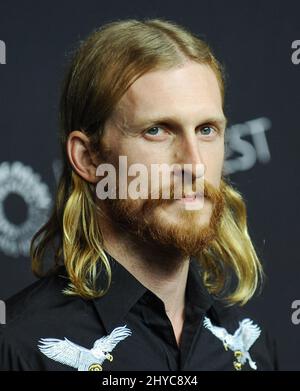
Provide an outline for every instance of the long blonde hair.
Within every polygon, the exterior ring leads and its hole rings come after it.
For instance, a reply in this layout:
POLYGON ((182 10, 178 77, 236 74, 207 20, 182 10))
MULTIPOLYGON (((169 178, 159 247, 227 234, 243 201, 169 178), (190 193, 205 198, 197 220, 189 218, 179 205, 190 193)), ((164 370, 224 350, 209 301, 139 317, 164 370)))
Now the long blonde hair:
MULTIPOLYGON (((70 131, 80 129, 87 134, 96 150, 106 121, 122 96, 135 80, 147 72, 156 69, 169 69, 190 60, 210 66, 217 78, 224 106, 224 71, 207 44, 195 34, 171 21, 159 19, 149 19, 141 20, 129 19, 105 24, 82 41, 73 56, 63 86, 60 105, 60 137, 63 161, 63 168, 58 187, 54 209, 48 221, 33 237, 31 245, 32 269, 37 276, 43 275, 43 261, 46 251, 51 243, 54 253, 54 268, 64 263, 68 273, 70 281, 65 293, 90 298, 100 297, 106 293, 111 283, 111 272, 109 263, 103 248, 103 241, 101 233, 101 221, 97 218, 94 188, 73 171, 66 155, 66 142, 70 131), (104 266, 107 277, 106 285, 98 287, 97 276, 104 266)), ((262 268, 247 230, 246 208, 242 197, 229 183, 225 183, 225 211, 221 223, 218 237, 211 244, 208 250, 203 252, 199 261, 203 269, 203 280, 209 291, 216 296, 222 294, 229 304, 239 303, 244 304, 252 297, 262 276, 262 268), (233 289, 227 290, 229 278, 233 274, 237 280, 233 289)))

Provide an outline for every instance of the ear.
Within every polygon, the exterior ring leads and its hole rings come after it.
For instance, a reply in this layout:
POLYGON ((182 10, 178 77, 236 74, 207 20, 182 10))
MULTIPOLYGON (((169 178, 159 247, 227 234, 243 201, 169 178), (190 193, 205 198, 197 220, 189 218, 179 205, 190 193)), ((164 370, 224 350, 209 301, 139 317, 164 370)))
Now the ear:
POLYGON ((66 147, 69 160, 72 166, 76 173, 88 182, 93 183, 97 183, 99 179, 96 175, 97 162, 93 153, 89 139, 82 131, 76 130, 69 134, 66 147))

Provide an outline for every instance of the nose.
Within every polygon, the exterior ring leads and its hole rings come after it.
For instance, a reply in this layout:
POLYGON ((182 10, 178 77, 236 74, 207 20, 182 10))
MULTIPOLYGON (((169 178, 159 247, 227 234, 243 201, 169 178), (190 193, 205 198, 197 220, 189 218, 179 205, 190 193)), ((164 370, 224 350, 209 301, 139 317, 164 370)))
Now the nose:
POLYGON ((194 133, 192 134, 188 134, 183 136, 180 141, 175 154, 176 156, 176 163, 179 163, 182 168, 184 175, 188 175, 192 177, 192 181, 199 179, 204 177, 205 167, 203 158, 200 144, 196 134, 194 133))

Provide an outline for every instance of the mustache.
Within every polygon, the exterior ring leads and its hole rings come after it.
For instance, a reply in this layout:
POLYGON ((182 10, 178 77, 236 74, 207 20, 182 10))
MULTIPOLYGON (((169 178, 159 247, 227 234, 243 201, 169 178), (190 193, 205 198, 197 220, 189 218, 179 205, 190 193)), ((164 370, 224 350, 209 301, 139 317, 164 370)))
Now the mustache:
MULTIPOLYGON (((175 198, 175 188, 174 184, 170 184, 170 187, 168 188, 169 192, 166 192, 168 198, 164 197, 164 193, 162 188, 158 189, 158 193, 155 198, 151 198, 151 194, 146 200, 145 199, 143 204, 142 209, 146 212, 159 206, 160 206, 172 203, 176 200, 178 200, 178 194, 175 198)), ((200 186, 201 190, 197 189, 196 194, 200 194, 210 201, 215 205, 219 205, 223 203, 224 199, 224 196, 222 182, 220 188, 217 188, 210 183, 206 180, 203 180, 202 186, 200 186)), ((196 193, 193 191, 188 192, 183 190, 182 193, 182 197, 185 194, 196 193)))
MULTIPOLYGON (((161 187, 155 191, 155 197, 153 197, 153 192, 149 192, 147 198, 142 198, 143 203, 139 207, 139 213, 141 213, 145 216, 151 214, 158 206, 169 205, 179 198, 177 192, 177 199, 175 196, 175 188, 174 183, 170 183, 166 189, 161 187), (167 198, 163 195, 167 193, 167 198), (163 190, 169 190, 164 193, 163 190)), ((196 193, 200 192, 204 196, 205 200, 209 200, 213 204, 214 213, 221 213, 222 210, 225 203, 226 186, 225 182, 221 181, 219 188, 217 188, 205 179, 202 179, 200 189, 191 189, 198 191, 196 193)), ((127 213, 128 211, 128 219, 135 219, 134 215, 130 216, 130 211, 135 203, 136 207, 138 203, 142 199, 130 199, 132 198, 124 199, 113 199, 107 198, 98 205, 101 209, 101 203, 108 204, 113 212, 114 213, 117 209, 122 210, 127 213)), ((195 191, 182 191, 182 195, 186 194, 195 193, 195 191)), ((118 182, 116 188, 118 195, 119 193, 118 182)), ((194 181, 192 187, 196 187, 194 181)))
POLYGON ((171 182, 169 189, 165 189, 161 188, 158 190, 158 194, 156 193, 155 199, 151 194, 148 198, 155 202, 163 203, 167 202, 171 202, 185 196, 188 194, 195 194, 201 196, 203 196, 209 200, 213 202, 217 200, 220 196, 222 192, 221 188, 219 189, 214 186, 206 180, 203 180, 204 183, 197 189, 189 191, 182 190, 179 194, 179 198, 178 197, 178 191, 175 195, 175 185, 171 182), (168 197, 164 197, 164 192, 168 197))

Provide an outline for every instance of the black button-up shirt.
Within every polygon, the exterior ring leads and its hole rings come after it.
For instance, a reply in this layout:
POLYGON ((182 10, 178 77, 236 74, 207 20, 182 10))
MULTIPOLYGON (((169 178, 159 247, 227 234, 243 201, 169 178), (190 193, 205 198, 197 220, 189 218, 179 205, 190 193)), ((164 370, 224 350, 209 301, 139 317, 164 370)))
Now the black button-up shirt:
MULTIPOLYGON (((88 357, 86 370, 97 367, 104 371, 172 371, 235 370, 233 363, 235 359, 233 350, 226 351, 221 340, 202 324, 205 316, 209 318, 213 326, 224 327, 231 335, 237 330, 240 321, 250 316, 243 313, 241 309, 233 307, 227 307, 209 294, 203 285, 198 262, 191 257, 185 296, 185 318, 179 347, 171 323, 166 313, 163 301, 145 287, 117 261, 107 254, 112 270, 112 282, 108 291, 103 297, 91 300, 87 300, 77 296, 67 296, 62 293, 68 281, 64 267, 55 275, 41 279, 7 301, 7 324, 0 327, 0 369, 9 370, 78 370, 81 361, 88 357), (127 330, 127 335, 118 339, 111 345, 102 347, 106 358, 99 361, 96 350, 92 351, 95 342, 104 336, 115 335, 116 330, 127 330)), ((256 362, 257 370, 276 370, 276 355, 273 343, 262 327, 262 332, 249 350, 252 360, 256 362)), ((247 362, 242 366, 242 370, 252 370, 247 362)), ((251 318, 260 327, 260 322, 251 318)))

